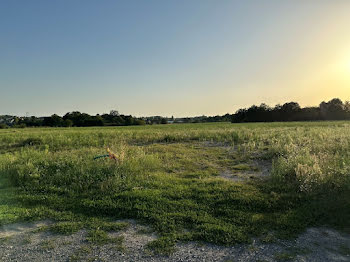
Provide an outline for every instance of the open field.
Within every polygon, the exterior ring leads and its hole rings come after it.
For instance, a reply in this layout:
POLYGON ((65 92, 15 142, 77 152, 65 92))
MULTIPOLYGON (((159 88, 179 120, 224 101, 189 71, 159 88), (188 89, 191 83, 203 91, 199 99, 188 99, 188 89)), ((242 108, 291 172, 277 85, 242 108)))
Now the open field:
MULTIPOLYGON (((50 221, 35 229, 39 232, 49 232, 60 235, 75 235, 84 230, 86 245, 115 245, 122 251, 123 239, 107 232, 118 232, 133 226, 128 221, 132 220, 145 227, 144 233, 155 234, 156 238, 150 238, 145 247, 150 253, 165 255, 175 252, 176 245, 193 241, 224 246, 254 243, 254 239, 269 242, 283 241, 296 237, 308 228, 324 226, 350 234, 350 122, 323 122, 301 123, 288 123, 234 124, 229 123, 165 125, 132 127, 16 129, 0 130, 0 226, 26 221, 50 221), (93 160, 94 156, 106 154, 106 146, 116 153, 118 160, 102 159, 93 160)), ((346 255, 350 247, 344 245, 343 250, 346 255)), ((289 257, 285 254, 281 254, 281 259, 289 257)), ((1 239, 6 242, 6 235, 1 239)))

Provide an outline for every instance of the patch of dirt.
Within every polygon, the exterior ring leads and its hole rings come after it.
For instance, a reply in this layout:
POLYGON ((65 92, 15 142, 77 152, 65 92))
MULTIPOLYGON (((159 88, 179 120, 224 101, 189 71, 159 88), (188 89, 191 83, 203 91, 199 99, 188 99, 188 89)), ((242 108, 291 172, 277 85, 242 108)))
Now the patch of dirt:
POLYGON ((52 222, 47 220, 46 221, 42 221, 26 223, 17 223, 6 225, 1 226, 0 229, 0 238, 12 237, 25 233, 30 232, 43 226, 46 226, 52 224, 52 222))
POLYGON ((229 169, 224 170, 220 173, 220 177, 230 180, 234 181, 241 182, 247 181, 251 179, 263 179, 269 176, 271 171, 271 166, 272 166, 271 162, 267 161, 268 160, 255 159, 252 164, 252 166, 251 170, 227 170, 229 169))
POLYGON ((68 236, 57 235, 47 232, 38 232, 32 231, 39 226, 47 224, 42 222, 15 224, 1 228, 2 237, 0 239, 0 261, 108 261, 148 261, 152 262, 169 261, 227 261, 296 261, 300 262, 309 261, 350 261, 350 235, 326 228, 311 228, 294 240, 278 240, 274 238, 255 239, 251 245, 236 245, 229 247, 225 247, 207 244, 202 244, 193 242, 177 244, 175 253, 167 257, 151 255, 145 248, 147 243, 157 238, 155 234, 150 232, 149 228, 138 224, 132 220, 128 220, 130 226, 123 231, 110 233, 110 236, 124 236, 123 249, 115 244, 97 245, 91 245, 86 240, 87 231, 83 230, 75 234, 68 236))
MULTIPOLYGON (((271 171, 272 165, 271 161, 261 159, 258 155, 254 155, 254 159, 249 164, 250 168, 246 170, 237 170, 228 168, 221 171, 219 176, 225 179, 238 182, 243 182, 247 181, 251 179, 261 179, 265 178, 269 176, 271 171)), ((238 153, 238 147, 228 143, 206 141, 202 144, 207 147, 219 147, 224 149, 228 151, 228 153, 238 153)), ((247 164, 246 162, 241 164, 247 164)))

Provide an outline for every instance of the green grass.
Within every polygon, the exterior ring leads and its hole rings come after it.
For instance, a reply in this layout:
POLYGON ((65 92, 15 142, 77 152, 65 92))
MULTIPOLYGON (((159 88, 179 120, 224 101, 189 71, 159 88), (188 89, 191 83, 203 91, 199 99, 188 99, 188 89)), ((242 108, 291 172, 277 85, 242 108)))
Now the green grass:
POLYGON ((53 233, 64 235, 70 235, 77 232, 83 228, 88 229, 95 230, 114 231, 114 232, 122 230, 128 227, 130 224, 123 222, 117 222, 107 221, 104 219, 100 219, 93 217, 89 218, 85 218, 78 222, 74 221, 61 221, 47 226, 43 226, 37 230, 40 231, 49 231, 53 233))
POLYGON ((166 256, 172 254, 175 250, 175 239, 170 237, 161 237, 161 238, 154 240, 148 243, 147 242, 146 249, 149 250, 151 254, 152 253, 158 255, 164 255, 166 256))
POLYGON ((112 243, 117 245, 118 246, 122 246, 122 243, 124 238, 121 236, 116 237, 112 237, 108 236, 107 232, 100 229, 96 229, 89 231, 87 236, 87 240, 89 243, 101 245, 105 244, 109 244, 112 243))
POLYGON ((71 234, 85 227, 90 233, 89 240, 99 239, 103 242, 107 232, 121 230, 128 225, 114 222, 119 219, 135 219, 150 226, 161 237, 148 245, 157 252, 166 254, 173 251, 174 244, 179 241, 201 241, 224 245, 230 245, 243 242, 249 243, 252 236, 266 236, 270 232, 275 232, 276 237, 292 237, 310 226, 326 225, 342 229, 350 226, 350 131, 350 122, 334 122, 237 124, 224 123, 214 124, 189 124, 129 127, 79 128, 44 128, 0 130, 0 225, 21 221, 51 219, 59 222, 45 229, 61 234, 71 234), (223 171, 238 172, 243 171, 258 172, 258 167, 249 164, 259 159, 272 163, 271 178, 237 182, 219 177, 223 171), (107 159, 92 160, 94 156, 106 153, 107 146, 118 155, 118 162, 107 159))
POLYGON ((69 235, 78 232, 83 227, 83 223, 79 222, 72 222, 68 221, 66 222, 58 222, 58 223, 42 228, 57 234, 69 235))

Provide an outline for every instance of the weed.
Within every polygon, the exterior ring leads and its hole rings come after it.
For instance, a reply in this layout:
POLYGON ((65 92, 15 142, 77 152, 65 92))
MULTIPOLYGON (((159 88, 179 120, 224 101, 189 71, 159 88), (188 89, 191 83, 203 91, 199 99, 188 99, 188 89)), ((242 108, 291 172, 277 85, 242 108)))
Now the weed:
POLYGON ((74 222, 68 221, 66 222, 59 222, 47 227, 47 230, 57 234, 69 235, 78 232, 83 227, 83 223, 79 222, 74 222))
POLYGON ((276 236, 274 235, 276 234, 270 233, 267 234, 261 238, 262 243, 275 243, 277 240, 276 236))
POLYGON ((108 234, 104 231, 98 229, 94 229, 96 230, 93 230, 88 233, 87 240, 88 242, 98 244, 104 244, 108 243, 110 239, 109 240, 108 234))
POLYGON ((175 241, 171 238, 165 237, 161 237, 159 238, 148 243, 147 242, 146 248, 154 254, 159 255, 164 255, 166 256, 172 254, 175 250, 175 241))
POLYGON ((116 248, 118 248, 122 249, 122 243, 124 238, 119 236, 120 237, 109 237, 107 233, 107 232, 104 231, 99 229, 95 229, 88 232, 87 239, 88 242, 100 245, 109 244, 115 244, 116 246, 116 248))
POLYGON ((45 240, 40 243, 40 247, 45 250, 55 249, 54 248, 56 247, 55 241, 54 243, 54 240, 52 240, 48 239, 50 240, 45 240))

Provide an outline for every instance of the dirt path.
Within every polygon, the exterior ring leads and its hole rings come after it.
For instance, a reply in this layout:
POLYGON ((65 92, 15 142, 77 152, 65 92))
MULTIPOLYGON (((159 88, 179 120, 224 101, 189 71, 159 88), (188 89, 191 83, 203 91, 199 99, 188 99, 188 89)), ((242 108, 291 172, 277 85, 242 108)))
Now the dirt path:
POLYGON ((23 223, 4 226, 0 229, 0 261, 117 261, 235 261, 350 261, 350 235, 325 228, 310 228, 296 239, 292 241, 284 241, 271 239, 263 241, 255 240, 251 245, 237 245, 230 247, 224 247, 206 244, 192 243, 182 243, 177 245, 175 253, 169 257, 152 255, 145 247, 148 242, 156 239, 156 235, 147 233, 148 229, 129 220, 130 226, 124 230, 110 235, 124 236, 123 247, 110 244, 99 246, 86 243, 86 232, 82 231, 69 236, 56 235, 46 232, 34 232, 38 227, 49 224, 48 220, 34 223, 23 223))

